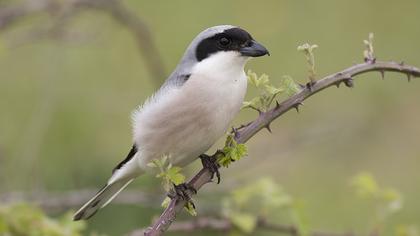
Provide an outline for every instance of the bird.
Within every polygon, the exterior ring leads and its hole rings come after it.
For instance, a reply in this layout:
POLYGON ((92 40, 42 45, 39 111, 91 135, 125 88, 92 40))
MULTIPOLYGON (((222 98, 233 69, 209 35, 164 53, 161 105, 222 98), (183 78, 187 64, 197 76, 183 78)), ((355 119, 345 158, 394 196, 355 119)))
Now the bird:
POLYGON ((146 165, 153 160, 168 156, 171 164, 183 167, 194 161, 203 154, 220 138, 226 133, 230 124, 241 108, 247 89, 247 79, 244 68, 250 58, 269 55, 268 50, 258 42, 245 30, 237 26, 229 25, 220 25, 208 28, 197 35, 188 46, 179 63, 174 70, 159 89, 132 113, 133 144, 126 158, 113 169, 112 174, 103 188, 76 212, 73 218, 75 221, 89 219, 100 209, 107 205, 129 184, 136 178, 146 173, 151 168, 146 165))

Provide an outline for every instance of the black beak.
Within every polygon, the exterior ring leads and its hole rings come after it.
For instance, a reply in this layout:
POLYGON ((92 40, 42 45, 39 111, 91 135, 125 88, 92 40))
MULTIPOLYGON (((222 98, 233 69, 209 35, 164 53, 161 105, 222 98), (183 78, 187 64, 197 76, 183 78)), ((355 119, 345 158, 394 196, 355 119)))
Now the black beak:
POLYGON ((244 47, 240 48, 239 53, 240 51, 241 55, 251 57, 258 57, 266 55, 270 55, 267 49, 262 45, 254 40, 251 41, 251 42, 244 47))

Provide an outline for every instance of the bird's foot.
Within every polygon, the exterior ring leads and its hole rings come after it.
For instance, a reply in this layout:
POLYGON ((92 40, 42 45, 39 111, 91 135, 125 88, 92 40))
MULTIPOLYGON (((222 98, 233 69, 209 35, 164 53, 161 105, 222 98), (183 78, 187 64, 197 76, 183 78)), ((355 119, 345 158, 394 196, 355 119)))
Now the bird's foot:
POLYGON ((187 183, 181 183, 183 184, 176 185, 174 184, 172 189, 169 191, 168 196, 169 198, 173 199, 177 197, 181 199, 186 201, 192 205, 195 210, 195 205, 191 197, 191 192, 194 194, 198 193, 197 192, 197 190, 192 186, 187 183))
POLYGON ((201 160, 203 167, 207 169, 211 172, 211 178, 212 180, 215 174, 216 174, 217 180, 217 184, 221 183, 220 182, 220 174, 219 170, 220 166, 217 162, 217 158, 215 158, 219 155, 217 154, 223 151, 218 150, 215 155, 211 156, 204 154, 203 154, 199 156, 201 160))

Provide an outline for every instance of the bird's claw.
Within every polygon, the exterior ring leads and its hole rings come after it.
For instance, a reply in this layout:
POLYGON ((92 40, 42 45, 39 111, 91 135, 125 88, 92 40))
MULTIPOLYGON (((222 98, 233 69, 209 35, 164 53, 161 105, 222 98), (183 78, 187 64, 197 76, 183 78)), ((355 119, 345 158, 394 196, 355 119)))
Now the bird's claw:
POLYGON ((172 188, 170 192, 169 190, 168 197, 172 199, 173 199, 177 197, 181 199, 186 201, 192 205, 195 210, 195 205, 191 197, 190 191, 191 192, 197 195, 197 190, 192 186, 186 183, 184 183, 177 185, 173 184, 173 190, 172 188))
POLYGON ((215 174, 216 174, 217 180, 217 184, 219 184, 221 179, 219 169, 220 165, 217 162, 217 161, 216 157, 218 153, 223 152, 219 150, 216 153, 216 155, 211 156, 204 154, 200 155, 200 157, 203 167, 207 169, 211 172, 211 179, 213 179, 215 174))

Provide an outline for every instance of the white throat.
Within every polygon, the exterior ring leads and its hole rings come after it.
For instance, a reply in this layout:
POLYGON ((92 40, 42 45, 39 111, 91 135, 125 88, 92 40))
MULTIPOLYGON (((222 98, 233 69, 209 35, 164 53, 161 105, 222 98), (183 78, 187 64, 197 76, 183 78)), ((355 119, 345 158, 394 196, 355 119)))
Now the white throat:
POLYGON ((239 52, 233 51, 221 51, 209 56, 209 57, 199 62, 194 66, 192 70, 192 74, 210 75, 216 77, 230 77, 234 79, 238 77, 242 77, 244 74, 244 69, 245 65, 249 58, 241 56, 239 52))

